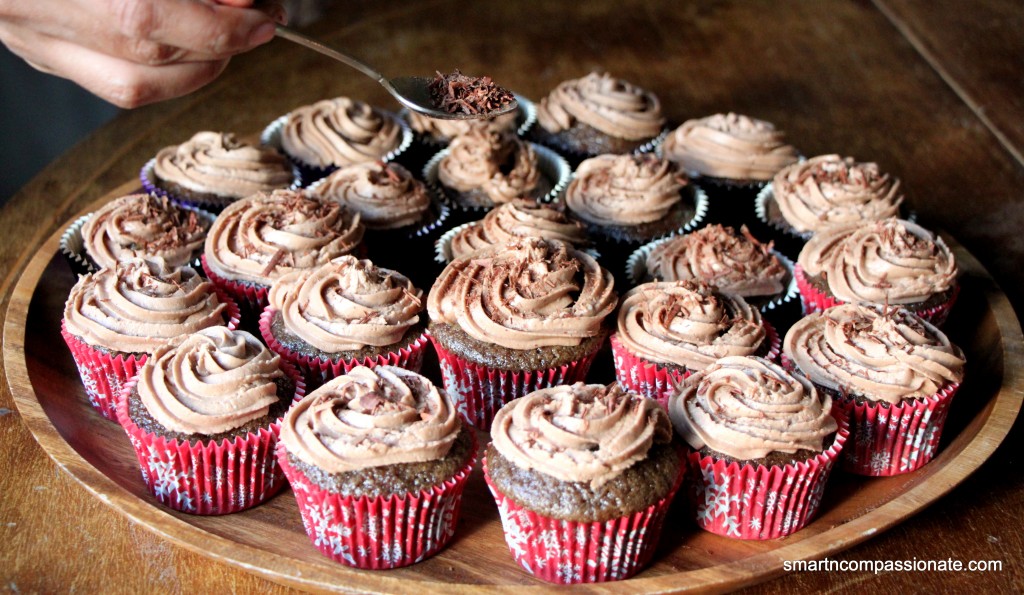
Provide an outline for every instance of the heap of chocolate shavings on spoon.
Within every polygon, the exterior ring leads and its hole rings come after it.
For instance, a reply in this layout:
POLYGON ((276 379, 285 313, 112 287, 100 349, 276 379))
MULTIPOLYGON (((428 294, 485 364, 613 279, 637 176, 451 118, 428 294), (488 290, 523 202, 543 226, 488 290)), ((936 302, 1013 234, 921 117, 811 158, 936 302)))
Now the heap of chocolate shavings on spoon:
POLYGON ((490 76, 474 77, 464 75, 457 68, 453 73, 445 74, 438 72, 428 87, 432 101, 437 108, 451 114, 480 115, 499 110, 516 100, 511 92, 495 84, 490 76))

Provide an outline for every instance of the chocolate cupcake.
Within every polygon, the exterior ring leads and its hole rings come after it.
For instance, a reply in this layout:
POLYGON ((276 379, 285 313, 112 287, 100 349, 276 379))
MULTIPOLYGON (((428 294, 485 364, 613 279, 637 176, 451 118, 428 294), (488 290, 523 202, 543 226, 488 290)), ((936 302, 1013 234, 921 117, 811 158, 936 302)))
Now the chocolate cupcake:
POLYGON ((622 154, 651 149, 666 125, 660 102, 655 94, 607 73, 592 72, 585 77, 563 81, 546 97, 541 99, 537 107, 537 124, 532 130, 532 137, 541 143, 550 146, 565 155, 575 164, 587 158, 603 154, 622 154))
POLYGON ((207 213, 174 205, 169 200, 144 194, 132 194, 115 199, 93 213, 78 219, 61 237, 60 249, 74 273, 85 274, 132 258, 161 259, 163 265, 172 268, 190 264, 197 267, 204 240, 213 218, 207 213))
POLYGON ((935 456, 950 404, 963 378, 965 362, 963 353, 937 328, 905 309, 871 305, 842 304, 809 315, 795 324, 785 336, 784 355, 787 363, 808 377, 820 391, 832 397, 834 410, 850 419, 850 441, 844 453, 843 469, 864 475, 887 476, 915 471, 935 456))
POLYGON ((738 225, 753 219, 753 202, 756 194, 782 168, 798 161, 799 155, 796 149, 785 142, 783 133, 769 122, 733 113, 726 113, 687 121, 669 133, 660 146, 660 152, 664 157, 677 163, 709 194, 709 221, 738 225))
POLYGON ((554 239, 522 238, 504 245, 485 249, 451 262, 434 283, 427 300, 430 337, 438 354, 445 386, 466 418, 477 427, 488 429, 495 411, 505 403, 538 388, 582 380, 607 335, 605 319, 617 305, 611 275, 590 256, 554 239))
POLYGON ((698 525, 716 534, 744 539, 771 539, 788 535, 804 527, 816 513, 829 474, 848 436, 845 420, 832 417, 830 396, 818 392, 810 381, 760 357, 726 357, 680 381, 678 392, 669 399, 669 414, 676 430, 690 448, 687 458, 690 493, 698 525))
POLYGON ((161 149, 154 158, 140 172, 141 181, 148 192, 213 212, 218 212, 232 202, 255 193, 287 188, 298 182, 298 175, 287 159, 271 148, 240 141, 231 133, 204 131, 196 134, 186 142, 161 149))
POLYGON ((463 488, 475 461, 476 441, 472 428, 463 425, 449 397, 423 376, 401 368, 381 366, 375 368, 357 367, 322 386, 290 409, 284 420, 277 456, 293 488, 308 536, 323 554, 345 565, 374 569, 393 568, 415 563, 441 550, 455 533, 463 488))
POLYGON ((537 577, 554 583, 589 583, 628 578, 644 567, 657 545, 666 511, 682 479, 683 468, 671 441, 671 427, 666 413, 652 401, 624 391, 619 385, 589 385, 580 383, 537 390, 507 404, 495 417, 484 466, 486 479, 498 505, 507 542, 516 561, 537 577))
POLYGON ((279 190, 269 194, 260 193, 233 203, 224 210, 211 228, 205 244, 203 267, 213 282, 236 298, 254 321, 266 305, 267 292, 274 280, 292 271, 307 269, 324 264, 337 257, 354 252, 360 243, 364 230, 359 214, 350 212, 337 203, 317 199, 298 191, 279 190))
POLYGON ((395 271, 379 268, 370 262, 346 255, 318 267, 291 272, 275 280, 268 295, 269 304, 260 318, 260 331, 269 347, 291 362, 305 374, 311 389, 357 366, 395 365, 416 371, 421 367, 423 351, 427 344, 425 316, 421 314, 423 308, 422 293, 409 279, 395 271))
POLYGON ((778 357, 780 341, 773 327, 739 295, 721 292, 703 282, 691 281, 645 283, 634 288, 623 296, 619 306, 616 331, 610 338, 618 382, 629 390, 653 399, 666 406, 670 395, 675 392, 677 382, 691 373, 708 367, 721 357, 757 355, 774 360, 778 357))
POLYGON ((891 218, 877 222, 830 227, 814 235, 800 253, 795 276, 805 313, 820 311, 840 303, 865 303, 902 306, 941 327, 956 299, 959 290, 955 257, 940 237, 912 222, 891 218))
POLYGON ((296 371, 263 346, 257 338, 246 332, 217 327, 178 337, 158 347, 126 388, 117 406, 117 416, 134 447, 148 488, 159 502, 177 511, 206 515, 225 514, 246 510, 263 502, 281 490, 286 483, 273 454, 277 442, 280 419, 293 401, 303 398, 304 386, 296 371))

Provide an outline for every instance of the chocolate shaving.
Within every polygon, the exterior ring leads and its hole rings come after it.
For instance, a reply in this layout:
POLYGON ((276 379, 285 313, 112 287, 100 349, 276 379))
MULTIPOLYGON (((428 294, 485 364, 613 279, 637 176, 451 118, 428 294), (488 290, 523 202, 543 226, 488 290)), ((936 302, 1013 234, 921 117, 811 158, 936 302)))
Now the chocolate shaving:
POLYGON ((494 84, 490 77, 472 77, 462 74, 457 68, 453 73, 445 74, 438 72, 428 87, 432 101, 439 110, 452 114, 480 115, 500 110, 515 100, 513 94, 507 90, 494 84))
POLYGON ((261 273, 261 276, 269 276, 270 274, 277 266, 286 254, 286 250, 283 248, 279 248, 271 258, 261 273))

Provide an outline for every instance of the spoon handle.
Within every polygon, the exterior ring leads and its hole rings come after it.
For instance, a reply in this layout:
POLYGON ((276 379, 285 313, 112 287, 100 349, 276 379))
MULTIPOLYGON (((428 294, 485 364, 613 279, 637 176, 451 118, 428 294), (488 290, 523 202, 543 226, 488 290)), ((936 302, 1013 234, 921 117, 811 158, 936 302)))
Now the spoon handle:
POLYGON ((386 87, 390 87, 382 74, 363 62, 349 55, 327 46, 288 27, 278 25, 275 32, 276 36, 280 37, 299 44, 344 63, 358 70, 377 81, 386 87))

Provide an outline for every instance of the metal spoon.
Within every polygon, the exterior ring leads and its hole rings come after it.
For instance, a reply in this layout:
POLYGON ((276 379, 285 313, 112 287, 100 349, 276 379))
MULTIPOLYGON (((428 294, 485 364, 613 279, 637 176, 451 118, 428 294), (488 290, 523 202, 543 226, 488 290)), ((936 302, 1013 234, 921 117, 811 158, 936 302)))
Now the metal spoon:
POLYGON ((278 25, 276 29, 277 36, 309 48, 346 64, 374 79, 402 104, 408 108, 431 118, 455 120, 491 118, 514 110, 519 106, 514 99, 499 109, 475 114, 451 113, 436 109, 428 87, 434 78, 422 77, 398 77, 389 79, 358 59, 327 46, 320 42, 286 27, 278 25))

